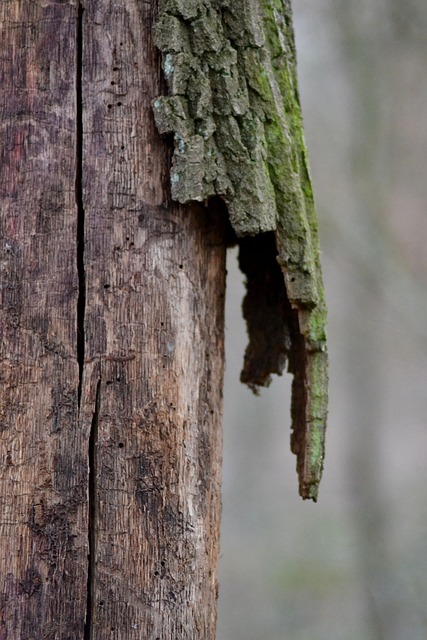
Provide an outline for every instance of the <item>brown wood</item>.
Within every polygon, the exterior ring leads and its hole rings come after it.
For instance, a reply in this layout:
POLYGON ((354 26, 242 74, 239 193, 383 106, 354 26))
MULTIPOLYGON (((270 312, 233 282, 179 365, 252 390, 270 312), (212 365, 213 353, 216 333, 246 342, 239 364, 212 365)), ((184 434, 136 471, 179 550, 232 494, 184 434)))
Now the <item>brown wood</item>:
POLYGON ((87 0, 84 4, 43 0, 4 0, 0 3, 1 149, 0 283, 2 299, 0 334, 1 369, 0 406, 0 640, 47 639, 69 640, 215 638, 217 592, 216 571, 219 539, 225 259, 224 220, 202 206, 180 207, 168 201, 169 150, 155 130, 150 103, 161 91, 159 61, 151 39, 154 3, 134 0, 87 0))
POLYGON ((85 214, 85 258, 87 289, 84 401, 86 426, 93 417, 96 389, 100 385, 93 462, 95 500, 91 518, 97 521, 91 547, 97 562, 92 567, 92 622, 94 639, 214 638, 216 617, 216 570, 219 537, 223 339, 223 312, 225 269, 225 244, 217 221, 202 208, 181 208, 168 202, 168 150, 155 131, 151 103, 159 91, 159 61, 152 41, 153 3, 88 0, 83 17, 83 203, 85 214))
POLYGON ((0 287, 0 634, 1 640, 74 639, 83 637, 86 603, 87 545, 86 495, 87 491, 87 434, 77 428, 78 376, 76 341, 78 281, 76 259, 75 161, 76 155, 75 77, 76 8, 68 3, 5 0, 0 3, 0 287))

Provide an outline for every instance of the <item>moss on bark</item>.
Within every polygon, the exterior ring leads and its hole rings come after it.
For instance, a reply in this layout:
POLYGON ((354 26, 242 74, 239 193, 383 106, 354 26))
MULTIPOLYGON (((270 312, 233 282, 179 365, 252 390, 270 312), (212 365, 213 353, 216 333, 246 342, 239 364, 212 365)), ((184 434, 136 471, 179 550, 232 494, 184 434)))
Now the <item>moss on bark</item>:
MULTIPOLYGON (((283 272, 283 293, 277 292, 278 299, 286 299, 285 307, 280 307, 280 329, 263 313, 255 311, 253 299, 254 260, 247 260, 247 246, 241 242, 242 264, 251 264, 250 275, 247 271, 249 301, 245 301, 245 317, 252 328, 242 379, 252 387, 268 384, 272 373, 280 373, 286 360, 294 378, 292 409, 292 449, 296 453, 301 496, 316 499, 323 464, 327 406, 327 388, 326 311, 319 255, 317 219, 309 174, 296 74, 296 61, 290 2, 286 0, 161 0, 155 31, 156 43, 163 55, 163 66, 169 95, 157 98, 153 105, 158 132, 174 134, 174 152, 171 176, 171 196, 179 202, 206 201, 213 196, 220 196, 227 205, 231 223, 239 238, 274 232, 275 243, 256 242, 249 245, 255 252, 268 246, 283 272), (268 328, 261 339, 264 324, 268 328), (256 358, 264 363, 257 367, 256 358), (264 349, 270 356, 263 357, 264 349)), ((269 261, 259 261, 262 271, 269 261)))

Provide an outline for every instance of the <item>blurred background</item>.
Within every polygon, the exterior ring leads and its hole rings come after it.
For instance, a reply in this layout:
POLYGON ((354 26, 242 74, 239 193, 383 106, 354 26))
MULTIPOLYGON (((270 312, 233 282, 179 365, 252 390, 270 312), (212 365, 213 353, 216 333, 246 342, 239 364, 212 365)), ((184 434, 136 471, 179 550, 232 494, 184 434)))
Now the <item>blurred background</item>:
POLYGON ((219 640, 427 640, 427 68, 427 3, 423 0, 293 0, 298 59, 300 91, 319 218, 324 276, 329 307, 330 389, 330 413, 325 470, 318 503, 302 502, 298 495, 295 461, 289 450, 290 376, 277 377, 258 399, 238 381, 247 337, 240 310, 244 290, 234 251, 230 251, 227 309, 227 366, 225 392, 223 513, 220 570, 219 640))

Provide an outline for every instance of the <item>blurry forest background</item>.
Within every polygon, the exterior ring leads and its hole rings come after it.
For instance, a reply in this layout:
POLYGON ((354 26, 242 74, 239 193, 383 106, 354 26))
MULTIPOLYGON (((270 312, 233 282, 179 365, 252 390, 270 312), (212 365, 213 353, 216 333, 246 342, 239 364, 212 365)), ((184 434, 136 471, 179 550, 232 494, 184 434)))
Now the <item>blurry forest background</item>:
POLYGON ((318 503, 302 502, 298 495, 295 459, 289 452, 289 375, 278 378, 257 398, 238 381, 246 340, 240 307, 244 291, 234 252, 230 252, 227 310, 227 370, 225 390, 223 519, 220 570, 219 640, 425 640, 427 636, 427 40, 427 3, 423 0, 293 0, 301 98, 319 218, 324 272, 329 309, 330 381, 330 414, 324 477, 318 503))

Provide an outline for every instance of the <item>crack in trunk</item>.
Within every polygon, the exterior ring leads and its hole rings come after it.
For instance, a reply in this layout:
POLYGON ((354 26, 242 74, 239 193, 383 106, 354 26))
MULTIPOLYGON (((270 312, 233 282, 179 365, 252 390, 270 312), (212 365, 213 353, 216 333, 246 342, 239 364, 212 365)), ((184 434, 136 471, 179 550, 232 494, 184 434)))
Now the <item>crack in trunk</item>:
POLYGON ((97 447, 99 418, 101 399, 101 380, 99 379, 97 384, 95 406, 91 426, 89 441, 89 473, 88 486, 89 492, 88 533, 89 549, 88 562, 87 598, 86 617, 84 636, 84 640, 91 640, 92 636, 92 628, 95 592, 95 567, 96 545, 96 529, 97 509, 96 505, 97 483, 97 447))
POLYGON ((75 187, 77 210, 77 262, 78 284, 77 319, 77 357, 79 372, 78 395, 78 407, 80 413, 85 349, 85 335, 84 328, 86 297, 86 280, 84 260, 85 230, 85 212, 83 202, 83 187, 82 183, 83 167, 83 129, 82 106, 82 39, 83 8, 80 2, 77 11, 77 34, 76 57, 76 182, 75 187))
MULTIPOLYGON (((75 193, 77 209, 77 263, 78 285, 77 314, 77 358, 79 374, 78 379, 78 414, 81 415, 82 394, 85 352, 85 322, 86 300, 86 277, 84 257, 85 245, 85 212, 83 198, 83 113, 82 82, 83 46, 83 17, 84 9, 80 1, 77 8, 76 55, 76 172, 75 193)), ((92 639, 93 607, 95 588, 95 553, 96 537, 95 533, 96 519, 96 451, 100 404, 101 383, 98 379, 94 411, 92 418, 88 447, 88 555, 87 578, 87 595, 84 634, 84 640, 92 639)))

